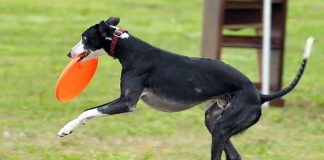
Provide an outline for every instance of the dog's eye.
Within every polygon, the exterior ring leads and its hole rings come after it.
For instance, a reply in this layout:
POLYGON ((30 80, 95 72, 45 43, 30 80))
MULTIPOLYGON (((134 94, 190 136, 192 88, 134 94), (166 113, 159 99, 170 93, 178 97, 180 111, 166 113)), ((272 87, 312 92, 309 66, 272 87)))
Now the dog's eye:
POLYGON ((86 37, 82 37, 82 41, 85 43, 87 40, 87 38, 86 37))

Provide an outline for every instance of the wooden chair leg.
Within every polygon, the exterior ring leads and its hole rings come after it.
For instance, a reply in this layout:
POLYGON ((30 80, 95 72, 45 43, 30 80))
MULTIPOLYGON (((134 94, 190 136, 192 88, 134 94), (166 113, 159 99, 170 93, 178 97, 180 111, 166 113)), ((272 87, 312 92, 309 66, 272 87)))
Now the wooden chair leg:
MULTIPOLYGON (((259 73, 258 75, 260 85, 262 82, 262 49, 257 49, 257 55, 258 69, 258 73, 259 73)), ((256 34, 259 36, 262 35, 262 30, 261 28, 257 28, 256 30, 256 34)))
MULTIPOLYGON (((271 87, 272 91, 278 91, 282 89, 282 85, 283 77, 282 78, 283 72, 283 65, 284 53, 285 39, 286 17, 287 3, 282 3, 285 5, 273 5, 272 20, 273 21, 272 26, 272 31, 271 31, 273 36, 272 38, 274 42, 279 44, 279 49, 272 49, 271 54, 271 80, 270 78, 271 87)), ((284 105, 284 101, 283 99, 280 99, 270 102, 271 105, 279 106, 283 106, 284 105)))
POLYGON ((207 58, 216 59, 220 59, 221 55, 220 56, 221 52, 222 33, 224 18, 224 7, 225 3, 224 0, 205 0, 203 27, 202 52, 202 57, 207 58))

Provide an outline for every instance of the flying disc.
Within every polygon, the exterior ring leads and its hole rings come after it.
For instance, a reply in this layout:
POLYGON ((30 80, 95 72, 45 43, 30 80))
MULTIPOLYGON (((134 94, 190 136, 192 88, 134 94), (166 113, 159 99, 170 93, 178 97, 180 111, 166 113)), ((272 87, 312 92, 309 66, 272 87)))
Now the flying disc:
POLYGON ((98 64, 98 57, 82 62, 78 61, 80 60, 82 56, 80 56, 71 60, 67 66, 65 68, 61 74, 57 82, 56 87, 56 97, 58 101, 63 102, 61 103, 67 102, 78 96, 86 87, 93 77, 96 71, 98 64))

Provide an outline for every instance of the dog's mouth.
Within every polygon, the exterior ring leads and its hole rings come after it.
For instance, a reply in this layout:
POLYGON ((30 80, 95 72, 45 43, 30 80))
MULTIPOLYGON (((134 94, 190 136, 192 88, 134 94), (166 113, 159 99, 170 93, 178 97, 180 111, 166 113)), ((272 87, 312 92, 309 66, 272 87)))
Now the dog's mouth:
POLYGON ((81 58, 77 61, 81 61, 90 54, 90 51, 86 51, 82 53, 77 56, 77 57, 81 58))

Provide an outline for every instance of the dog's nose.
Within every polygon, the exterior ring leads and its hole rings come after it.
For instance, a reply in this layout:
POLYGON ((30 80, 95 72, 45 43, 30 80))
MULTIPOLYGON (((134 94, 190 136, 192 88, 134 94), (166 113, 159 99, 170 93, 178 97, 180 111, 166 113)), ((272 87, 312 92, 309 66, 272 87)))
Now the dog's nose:
POLYGON ((71 53, 70 51, 67 55, 69 58, 72 58, 71 53))

